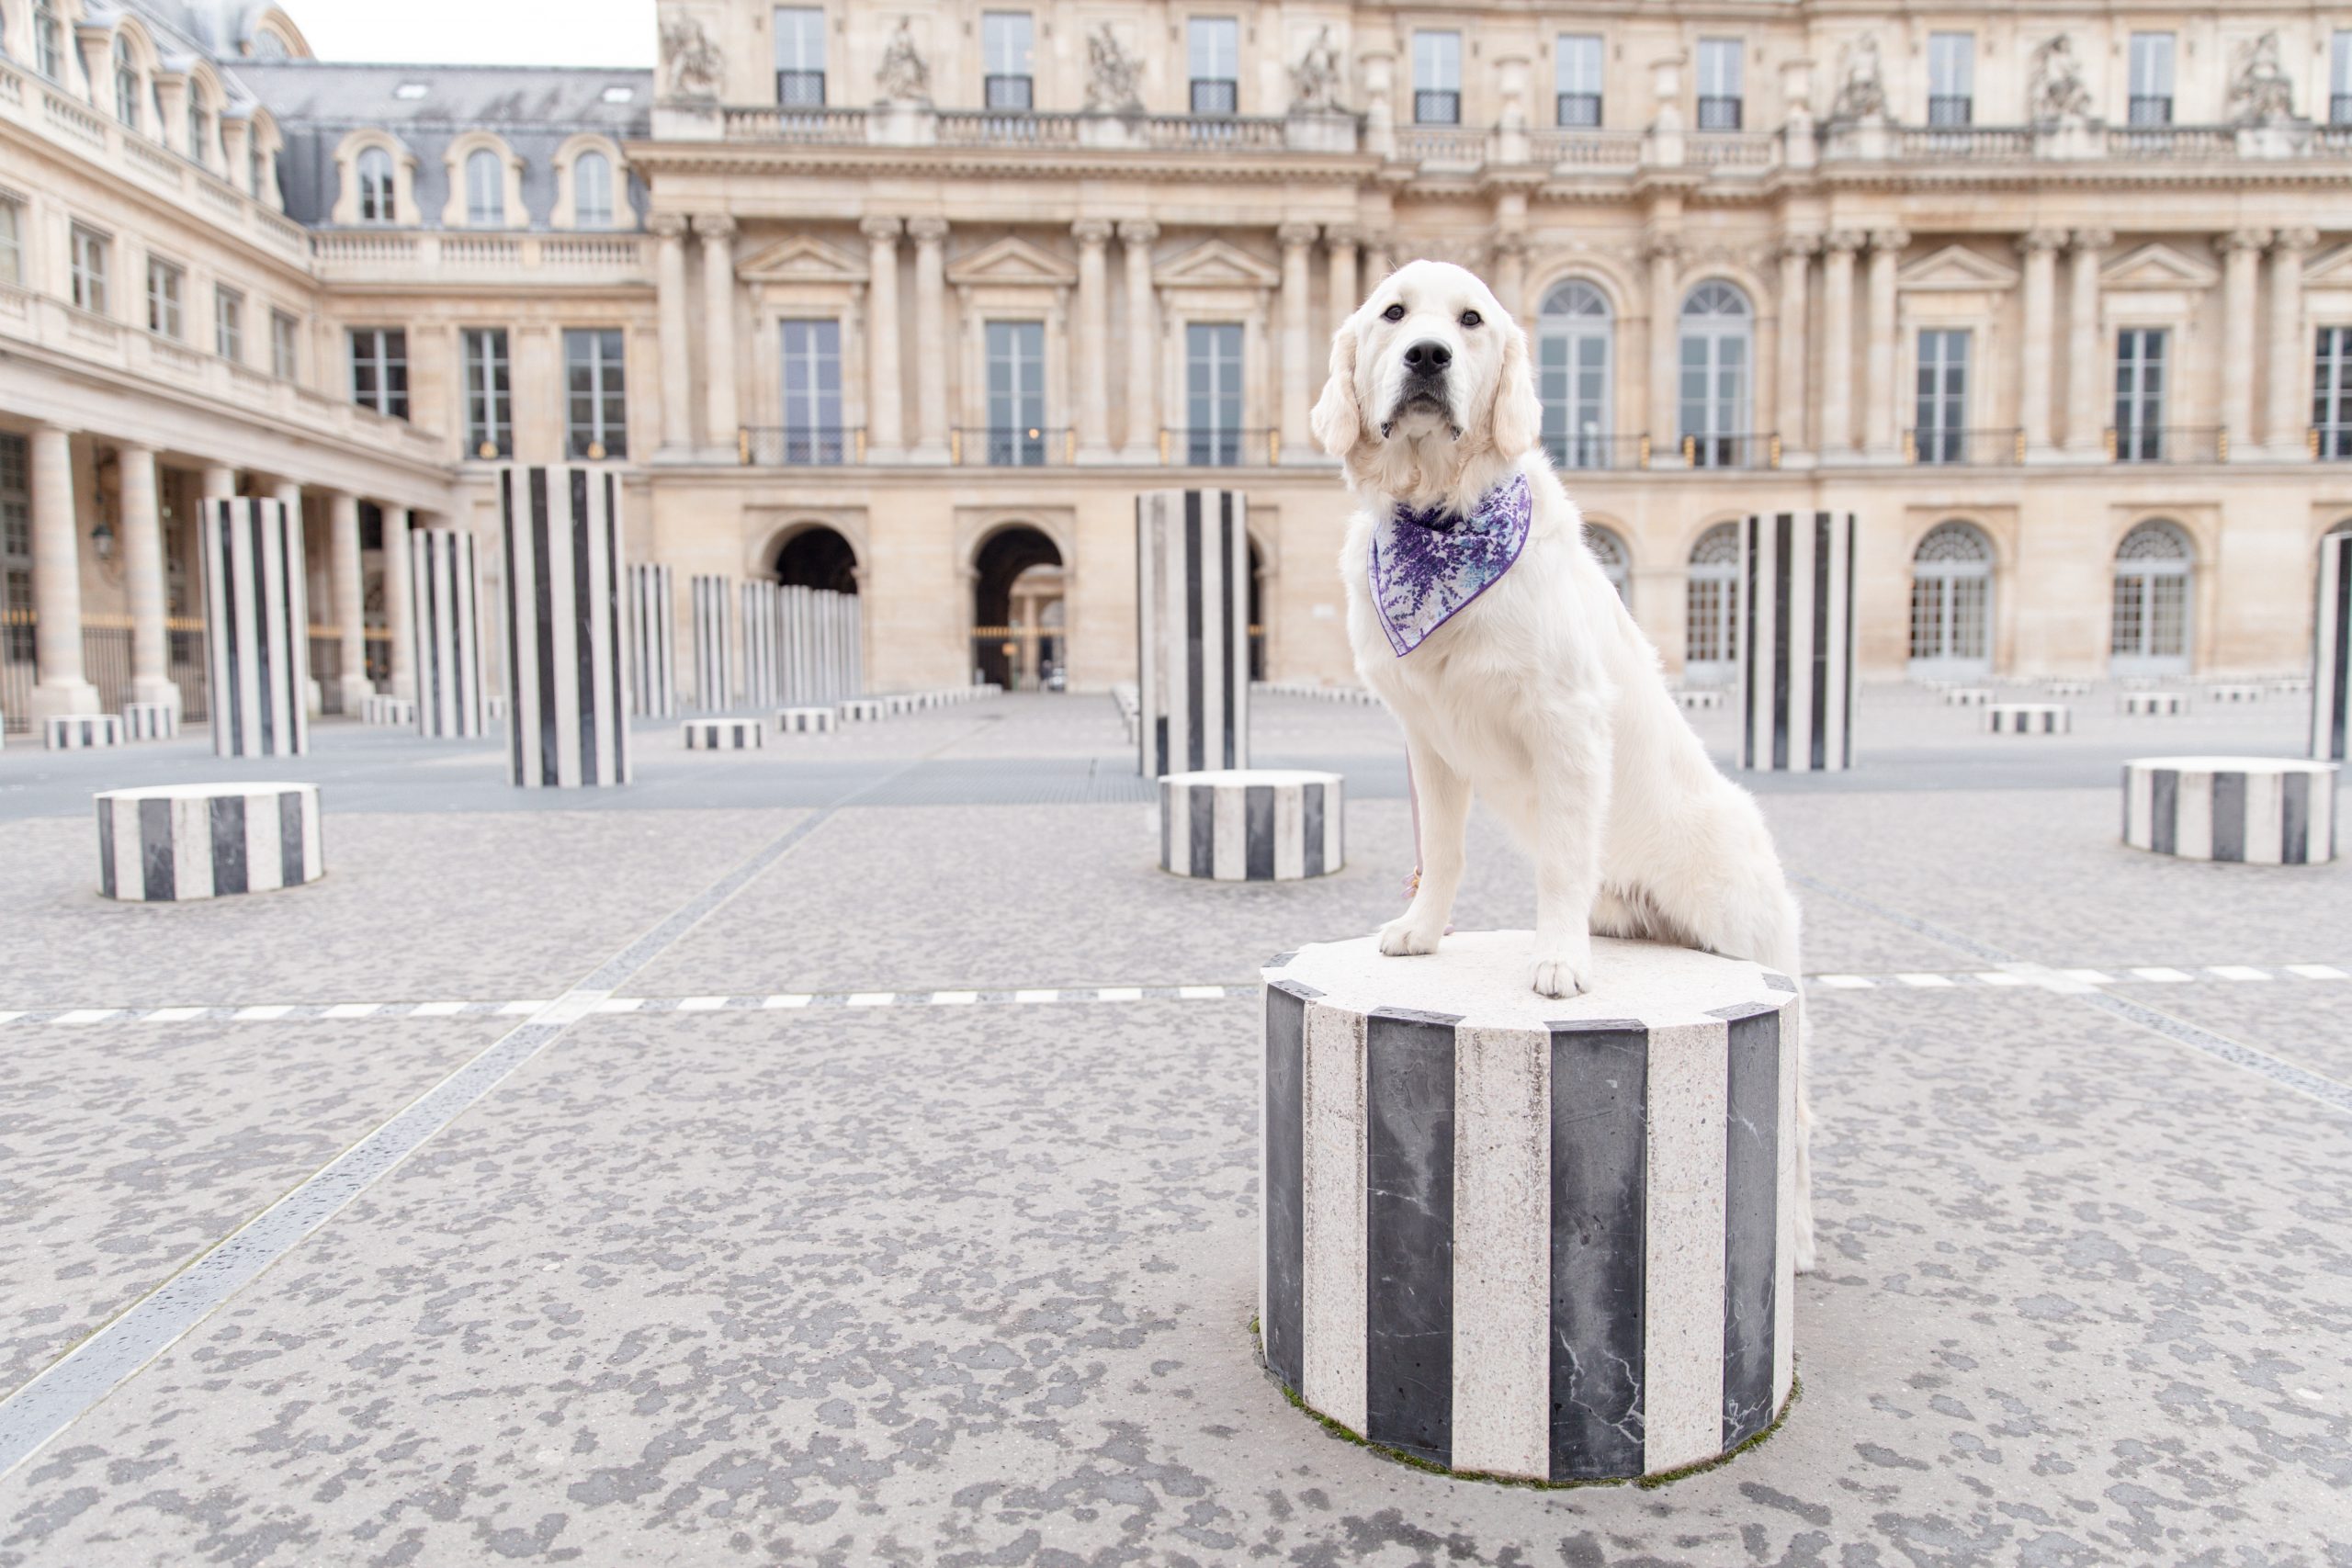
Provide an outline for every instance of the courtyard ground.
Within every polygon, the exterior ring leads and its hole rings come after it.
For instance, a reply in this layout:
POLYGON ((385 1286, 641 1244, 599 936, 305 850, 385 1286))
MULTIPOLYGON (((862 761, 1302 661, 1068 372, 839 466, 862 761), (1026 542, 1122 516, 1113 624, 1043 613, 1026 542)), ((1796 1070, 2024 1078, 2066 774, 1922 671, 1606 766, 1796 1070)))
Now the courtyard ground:
MULTIPOLYGON (((1347 869, 1317 884, 1221 886, 1159 874, 1148 800, 1104 696, 1013 696, 738 754, 684 753, 673 725, 639 725, 637 786, 571 795, 509 788, 497 748, 322 723, 311 758, 262 768, 214 760, 203 738, 99 753, 0 753, 0 1565, 589 1563, 1295 1564, 2352 1565, 2352 868, 2195 865, 2121 848, 2117 765, 2133 754, 2300 751, 2307 699, 2127 721, 2109 689, 2077 699, 2074 736, 1998 739, 1911 687, 1868 688, 1852 774, 1756 781, 1806 908, 1823 1264, 1798 1286, 1799 1401, 1779 1434, 1724 1467, 1668 1484, 1537 1491, 1408 1470, 1322 1432, 1255 1363, 1258 963, 1279 949, 1364 932, 1396 908, 1411 851, 1397 735, 1378 710, 1261 697, 1256 760, 1347 773, 1347 869), (320 782, 329 876, 311 888, 174 908, 100 900, 89 792, 129 784, 243 775, 320 782)), ((1527 866, 1481 818, 1458 926, 1525 925, 1533 903, 1527 866)), ((1727 757, 1731 716, 1697 719, 1727 757)))

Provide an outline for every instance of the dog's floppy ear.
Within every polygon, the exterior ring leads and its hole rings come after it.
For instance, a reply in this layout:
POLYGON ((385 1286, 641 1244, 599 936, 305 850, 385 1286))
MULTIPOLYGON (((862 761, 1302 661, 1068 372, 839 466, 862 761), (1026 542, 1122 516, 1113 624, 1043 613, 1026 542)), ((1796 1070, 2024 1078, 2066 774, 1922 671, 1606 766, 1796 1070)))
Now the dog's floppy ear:
POLYGON ((1343 321, 1332 337, 1328 380, 1310 415, 1310 430, 1327 455, 1343 458, 1363 438, 1362 416, 1355 389, 1359 310, 1343 321))
POLYGON ((1504 350, 1489 418, 1489 430, 1497 451, 1506 457, 1516 457, 1533 446, 1542 434, 1543 410, 1532 371, 1527 336, 1515 321, 1506 320, 1499 324, 1505 336, 1504 350))

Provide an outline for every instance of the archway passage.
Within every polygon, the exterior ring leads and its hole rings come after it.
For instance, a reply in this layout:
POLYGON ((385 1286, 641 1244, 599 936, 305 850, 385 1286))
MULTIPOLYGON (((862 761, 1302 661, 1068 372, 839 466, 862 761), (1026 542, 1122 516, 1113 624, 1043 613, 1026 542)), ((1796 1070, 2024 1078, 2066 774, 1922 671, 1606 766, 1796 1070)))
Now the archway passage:
POLYGON ((1012 525, 988 537, 976 556, 972 658, 981 679, 1012 690, 1035 690, 1060 682, 1064 654, 1063 561, 1058 548, 1044 532, 1028 525, 1012 525))
POLYGON ((833 529, 820 525, 809 527, 793 535, 778 549, 775 561, 776 575, 783 584, 854 594, 858 592, 856 555, 846 538, 833 529))

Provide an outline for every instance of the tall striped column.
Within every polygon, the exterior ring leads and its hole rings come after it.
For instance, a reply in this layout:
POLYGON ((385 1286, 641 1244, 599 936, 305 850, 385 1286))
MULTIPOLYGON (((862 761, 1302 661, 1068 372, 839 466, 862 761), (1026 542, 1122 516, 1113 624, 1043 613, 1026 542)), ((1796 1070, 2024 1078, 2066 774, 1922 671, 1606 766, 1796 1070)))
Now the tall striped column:
POLYGON ((2347 761, 2347 729, 2352 728, 2352 530, 2341 529, 2324 536, 2320 546, 2312 688, 2312 757, 2317 761, 2347 761))
POLYGON ((643 716, 668 717, 675 714, 674 626, 672 570, 668 565, 640 564, 627 568, 628 584, 631 713, 643 716))
POLYGON ((480 574, 475 540, 470 533, 455 529, 416 529, 410 533, 412 611, 418 728, 425 737, 476 737, 486 733, 480 628, 480 574))
POLYGON ((503 541, 508 649, 510 752, 515 784, 525 787, 577 787, 628 783, 626 661, 617 473, 582 466, 540 467, 508 465, 497 473, 503 541))
POLYGON ((210 718, 217 755, 224 757, 291 756, 308 752, 309 623, 301 521, 277 499, 209 497, 201 503, 199 550, 203 562, 210 718))
POLYGON ((1139 773, 1152 778, 1177 773, 1248 767, 1248 546, 1245 497, 1236 491, 1161 489, 1137 496, 1139 773))
POLYGON ((844 674, 842 694, 846 699, 862 696, 865 691, 863 662, 862 595, 853 592, 843 595, 844 674))
POLYGON ((777 645, 781 585, 768 580, 744 582, 741 594, 742 699, 745 705, 762 709, 777 705, 782 695, 779 682, 780 656, 777 645))
POLYGON ((695 666, 695 703, 704 712, 718 712, 731 706, 733 688, 733 580, 723 576, 697 574, 690 581, 695 666))
POLYGON ((1816 512, 1748 516, 1744 523, 1740 568, 1744 607, 1740 656, 1740 695, 1744 709, 1740 766, 1756 771, 1841 771, 1850 767, 1855 676, 1852 556, 1856 524, 1853 515, 1816 512))

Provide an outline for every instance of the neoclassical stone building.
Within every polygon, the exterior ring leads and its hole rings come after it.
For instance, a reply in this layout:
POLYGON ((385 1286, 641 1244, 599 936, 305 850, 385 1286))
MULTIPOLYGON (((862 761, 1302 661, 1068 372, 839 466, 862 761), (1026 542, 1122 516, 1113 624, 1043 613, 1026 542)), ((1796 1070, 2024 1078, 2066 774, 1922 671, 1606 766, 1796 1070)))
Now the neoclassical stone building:
POLYGON ((1126 677, 1133 655, 1132 497, 1144 486, 1227 484, 1249 495, 1259 661, 1272 678, 1348 680, 1333 560, 1347 502, 1305 429, 1332 328, 1392 265, 1430 255, 1479 268, 1534 337, 1551 450, 1637 617, 1687 680, 1720 677, 1736 654, 1737 590, 1724 524, 1752 509, 1849 509, 1860 517, 1858 612, 1867 673, 2224 673, 2292 669, 2305 658, 2316 540, 2352 515, 2352 10, 1791 4, 1415 5, 1261 0, 661 0, 655 73, 322 65, 278 8, 228 0, 0 0, 0 705, 11 721, 197 684, 187 520, 203 492, 284 493, 305 503, 329 700, 402 682, 399 535, 420 522, 488 528, 491 464, 573 457, 624 468, 631 551, 678 570, 856 590, 877 686, 1063 671, 1080 688, 1126 677))

